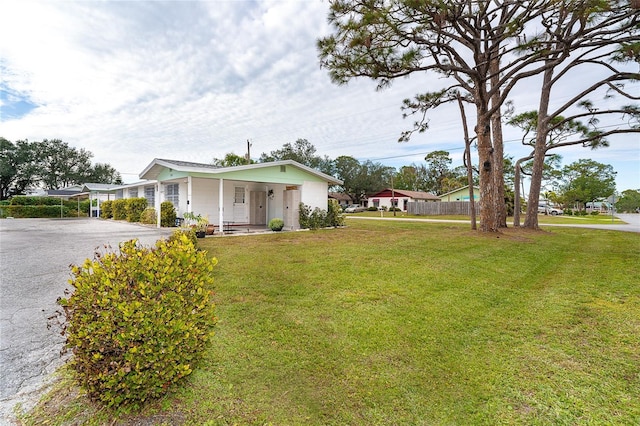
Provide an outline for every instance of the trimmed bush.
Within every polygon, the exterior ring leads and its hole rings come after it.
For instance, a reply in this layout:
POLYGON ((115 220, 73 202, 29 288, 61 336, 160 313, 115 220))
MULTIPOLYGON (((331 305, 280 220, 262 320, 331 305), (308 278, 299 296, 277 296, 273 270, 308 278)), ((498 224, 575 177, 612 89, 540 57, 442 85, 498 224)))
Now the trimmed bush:
POLYGON ((320 209, 320 208, 316 207, 311 214, 309 218, 309 228, 313 230, 319 229, 325 227, 327 222, 327 218, 326 211, 320 209))
POLYGON ((176 220, 176 213, 174 205, 169 201, 165 201, 161 203, 161 227, 174 227, 176 220))
POLYGON ((269 221, 268 226, 272 231, 280 231, 283 229, 284 225, 284 221, 280 218, 274 218, 269 221))
POLYGON ((74 356, 70 364, 78 382, 86 391, 89 397, 108 406, 130 405, 135 406, 164 394, 176 382, 191 373, 210 341, 215 323, 214 306, 211 300, 213 287, 212 271, 218 261, 207 257, 206 252, 197 250, 186 234, 181 234, 168 240, 160 240, 152 248, 140 247, 135 239, 121 244, 119 252, 96 253, 94 260, 87 259, 82 265, 71 266, 73 294, 67 299, 58 299, 66 318, 64 330, 67 348, 73 351, 74 356))
POLYGON ((306 229, 310 228, 311 207, 304 204, 303 202, 299 203, 299 222, 300 226, 302 229, 306 229))
POLYGON ((112 215, 114 220, 127 220, 127 199, 118 199, 113 201, 112 206, 112 215))
POLYGON ((344 226, 345 220, 342 210, 337 200, 332 199, 328 201, 327 220, 327 226, 336 227, 340 226, 344 226))
POLYGON ((197 247, 198 243, 198 239, 197 238, 195 229, 190 227, 179 227, 173 232, 169 238, 170 242, 175 239, 181 238, 181 235, 185 235, 189 239, 193 245, 197 247))
POLYGON ((113 203, 112 199, 107 201, 103 201, 100 206, 101 210, 101 217, 105 219, 109 219, 113 218, 113 203))
POLYGON ((157 216, 156 211, 155 209, 151 207, 147 207, 142 213, 141 215, 140 222, 144 224, 156 224, 157 222, 157 216))
POLYGON ((127 219, 128 222, 139 222, 143 211, 147 208, 147 202, 145 198, 130 198, 126 199, 126 203, 127 219))
POLYGON ((593 211, 590 213, 592 216, 596 216, 600 214, 600 212, 598 211, 593 211))
POLYGON ((344 225, 344 216, 339 205, 336 200, 331 200, 328 205, 328 209, 327 211, 316 208, 312 211, 310 206, 308 206, 303 203, 299 203, 299 221, 301 228, 313 230, 326 227, 335 227, 344 225))

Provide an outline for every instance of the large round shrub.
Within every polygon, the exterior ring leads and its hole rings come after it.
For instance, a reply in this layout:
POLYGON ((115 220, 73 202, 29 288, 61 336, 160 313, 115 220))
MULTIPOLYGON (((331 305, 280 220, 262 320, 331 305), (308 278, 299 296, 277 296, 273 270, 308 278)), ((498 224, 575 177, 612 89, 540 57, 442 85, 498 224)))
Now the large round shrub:
POLYGON ((140 218, 140 222, 144 224, 150 224, 152 225, 157 223, 157 214, 155 208, 151 207, 147 207, 142 213, 140 218))
POLYGON ((111 200, 105 200, 107 201, 103 201, 100 205, 101 213, 101 217, 105 219, 111 219, 113 216, 113 211, 112 207, 113 201, 111 200))
POLYGON ((283 229, 284 225, 284 221, 280 218, 273 218, 268 222, 268 227, 273 231, 280 231, 283 229))
POLYGON ((215 322, 212 295, 213 283, 212 272, 217 261, 207 257, 206 252, 197 249, 186 235, 181 234, 169 240, 159 240, 154 248, 140 247, 135 239, 122 244, 118 252, 97 253, 94 260, 87 259, 82 266, 72 266, 73 279, 69 283, 75 288, 70 298, 58 300, 66 316, 65 332, 66 345, 74 354, 71 363, 79 383, 92 399, 110 406, 126 403, 137 404, 164 394, 171 385, 183 377, 189 375, 208 344, 215 322))
POLYGON ((130 198, 126 200, 126 217, 128 222, 140 222, 141 216, 144 211, 147 207, 147 202, 145 198, 130 198))
POLYGON ((114 220, 125 220, 127 217, 127 208, 126 210, 127 203, 127 199, 118 199, 113 201, 112 206, 112 216, 114 220))
POLYGON ((171 227, 175 226, 176 218, 177 217, 175 208, 172 202, 168 201, 161 202, 161 227, 171 227))

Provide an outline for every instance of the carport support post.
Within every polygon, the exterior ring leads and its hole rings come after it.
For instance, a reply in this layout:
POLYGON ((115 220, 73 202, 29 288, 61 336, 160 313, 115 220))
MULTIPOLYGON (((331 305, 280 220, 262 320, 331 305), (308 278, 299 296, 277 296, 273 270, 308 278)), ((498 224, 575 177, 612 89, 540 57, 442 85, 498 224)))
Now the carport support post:
POLYGON ((189 175, 187 178, 187 212, 192 212, 192 208, 191 204, 192 200, 192 177, 189 175))
POLYGON ((219 214, 218 223, 219 231, 221 234, 224 232, 223 211, 224 211, 223 204, 224 196, 223 198, 224 179, 220 179, 219 182, 219 214))
POLYGON ((155 203, 157 215, 157 228, 161 228, 161 210, 160 189, 160 182, 156 182, 155 193, 155 203))

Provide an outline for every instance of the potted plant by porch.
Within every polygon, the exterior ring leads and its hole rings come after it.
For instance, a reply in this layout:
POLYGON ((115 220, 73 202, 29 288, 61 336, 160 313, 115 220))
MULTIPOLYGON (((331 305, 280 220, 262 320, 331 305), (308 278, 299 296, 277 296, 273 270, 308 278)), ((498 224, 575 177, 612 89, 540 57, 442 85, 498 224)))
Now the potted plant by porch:
POLYGON ((208 219, 203 217, 199 214, 197 215, 191 212, 184 213, 185 225, 189 227, 194 228, 197 238, 203 238, 205 237, 208 225, 208 219))

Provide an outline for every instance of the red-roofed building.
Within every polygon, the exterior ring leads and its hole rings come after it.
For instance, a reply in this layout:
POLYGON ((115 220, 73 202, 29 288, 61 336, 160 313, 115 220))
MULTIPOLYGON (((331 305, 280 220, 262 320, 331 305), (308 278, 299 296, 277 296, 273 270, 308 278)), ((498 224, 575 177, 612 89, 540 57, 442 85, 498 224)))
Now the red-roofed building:
POLYGON ((374 207, 378 208, 389 209, 393 206, 399 208, 403 211, 407 211, 407 206, 409 202, 439 202, 440 198, 433 194, 425 192, 394 189, 387 188, 377 193, 368 196, 368 203, 367 207, 374 207))

